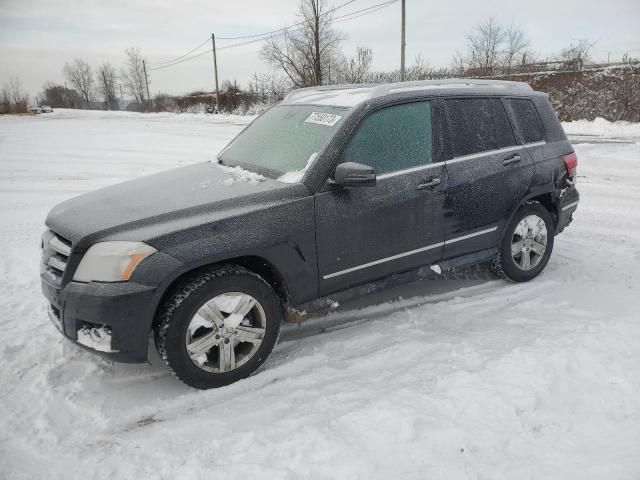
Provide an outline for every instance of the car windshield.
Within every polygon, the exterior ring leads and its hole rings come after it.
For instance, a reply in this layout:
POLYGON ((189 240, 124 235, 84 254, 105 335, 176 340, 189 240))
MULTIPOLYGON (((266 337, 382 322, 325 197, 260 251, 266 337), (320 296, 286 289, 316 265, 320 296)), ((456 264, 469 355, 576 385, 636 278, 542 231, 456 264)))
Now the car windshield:
POLYGON ((347 110, 346 108, 306 105, 280 105, 272 108, 256 119, 222 151, 218 158, 224 165, 239 166, 275 178, 289 172, 300 172, 305 170, 309 162, 330 138, 339 126, 347 110))

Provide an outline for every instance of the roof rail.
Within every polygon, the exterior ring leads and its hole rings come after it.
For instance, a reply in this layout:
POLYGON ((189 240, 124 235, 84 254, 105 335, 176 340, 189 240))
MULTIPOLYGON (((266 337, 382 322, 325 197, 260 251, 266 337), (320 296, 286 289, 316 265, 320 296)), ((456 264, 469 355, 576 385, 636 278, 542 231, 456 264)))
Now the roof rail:
POLYGON ((464 79, 424 80, 382 84, 353 84, 311 87, 303 88, 291 91, 284 99, 283 103, 321 102, 325 104, 343 105, 352 107, 365 100, 397 93, 426 90, 460 89, 478 87, 482 88, 499 89, 514 91, 534 91, 529 84, 522 82, 479 79, 464 79))
POLYGON ((433 89, 450 89, 459 88, 482 87, 531 91, 533 90, 529 84, 522 82, 496 80, 474 79, 443 79, 441 80, 423 80, 379 85, 375 90, 372 96, 380 96, 395 93, 433 89))

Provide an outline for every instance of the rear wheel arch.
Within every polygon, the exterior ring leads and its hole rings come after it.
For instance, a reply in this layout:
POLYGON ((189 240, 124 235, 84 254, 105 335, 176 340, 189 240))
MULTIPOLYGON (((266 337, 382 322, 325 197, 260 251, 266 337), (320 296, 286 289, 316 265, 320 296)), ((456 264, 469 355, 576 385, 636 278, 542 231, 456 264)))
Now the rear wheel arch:
POLYGON ((526 204, 535 203, 542 205, 550 214, 554 224, 554 227, 557 227, 559 220, 559 215, 556 203, 556 194, 552 189, 544 192, 530 192, 523 198, 521 202, 514 207, 507 218, 505 220, 503 232, 501 234, 500 241, 502 241, 507 228, 518 211, 526 204))

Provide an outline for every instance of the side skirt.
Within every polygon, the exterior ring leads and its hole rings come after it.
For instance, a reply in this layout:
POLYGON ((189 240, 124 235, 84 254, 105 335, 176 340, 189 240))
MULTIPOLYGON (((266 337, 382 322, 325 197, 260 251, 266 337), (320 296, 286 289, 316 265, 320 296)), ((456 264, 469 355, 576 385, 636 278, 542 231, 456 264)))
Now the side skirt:
MULTIPOLYGON (((352 287, 332 294, 328 296, 319 298, 294 307, 289 305, 285 307, 285 320, 292 323, 301 323, 307 319, 323 316, 337 309, 340 303, 357 298, 386 289, 422 280, 428 277, 432 277, 434 273, 429 266, 423 266, 399 273, 371 282, 352 287)), ((498 253, 498 247, 476 252, 445 260, 432 266, 438 266, 442 272, 453 272, 458 268, 471 266, 489 261, 498 253)))

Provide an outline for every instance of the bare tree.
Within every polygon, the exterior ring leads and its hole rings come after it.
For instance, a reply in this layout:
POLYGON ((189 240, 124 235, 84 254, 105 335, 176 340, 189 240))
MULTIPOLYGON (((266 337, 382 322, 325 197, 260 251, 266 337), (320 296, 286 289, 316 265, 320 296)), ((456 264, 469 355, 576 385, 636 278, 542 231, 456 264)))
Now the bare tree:
POLYGON ((452 62, 454 71, 460 75, 489 76, 498 74, 511 73, 515 66, 524 64, 532 55, 529 51, 529 42, 524 32, 513 24, 506 26, 499 24, 494 17, 490 17, 475 28, 466 38, 467 44, 464 52, 456 51, 452 62))
POLYGON ((337 83, 344 83, 351 84, 364 83, 367 79, 373 58, 373 52, 371 48, 363 47, 357 47, 356 54, 352 57, 341 57, 337 65, 336 74, 335 79, 337 83))
POLYGON ((134 98, 136 102, 142 103, 145 98, 145 77, 143 63, 143 59, 139 48, 129 48, 125 51, 127 58, 126 66, 121 69, 121 81, 127 92, 134 98))
POLYGON ((512 24, 504 29, 505 45, 503 51, 502 67, 505 71, 505 73, 510 73, 515 62, 522 58, 522 63, 525 63, 529 42, 523 31, 512 24))
POLYGON ((5 83, 0 93, 0 113, 23 113, 27 112, 28 102, 28 95, 22 90, 21 83, 18 77, 10 77, 8 83, 5 83))
POLYGON ((273 103, 282 99, 284 96, 287 89, 287 81, 279 75, 274 73, 260 74, 254 73, 248 84, 248 91, 255 101, 263 103, 273 103))
POLYGON ((116 88, 117 84, 117 80, 115 68, 109 63, 105 61, 98 69, 96 76, 97 76, 98 90, 104 101, 107 109, 113 108, 117 103, 116 88))
POLYGON ((505 38, 505 29, 497 23, 494 17, 491 17, 476 27, 475 31, 467 36, 467 40, 469 52, 469 56, 468 60, 469 68, 476 70, 478 75, 493 75, 498 65, 501 45, 505 38))
POLYGON ((66 62, 63 71, 65 77, 74 87, 80 94, 85 102, 88 103, 91 101, 93 93, 93 86, 94 80, 92 70, 89 64, 82 59, 76 58, 71 63, 66 62))
POLYGON ((261 55, 268 63, 284 72, 294 86, 299 87, 322 85, 331 63, 336 63, 335 58, 338 53, 339 45, 344 38, 342 34, 331 28, 332 15, 327 0, 300 0, 298 6, 299 26, 286 30, 280 38, 273 37, 261 48, 261 55))
POLYGON ((405 79, 411 81, 422 80, 434 78, 434 73, 433 69, 429 65, 428 63, 419 52, 414 59, 414 63, 406 70, 405 79))
POLYGON ((7 84, 4 84, 0 93, 0 114, 7 114, 11 113, 12 108, 11 95, 9 87, 7 84))
POLYGON ((464 54, 461 50, 456 50, 452 62, 452 68, 456 75, 463 76, 467 67, 466 59, 464 54))
POLYGON ((563 63, 563 68, 568 70, 579 71, 583 69, 584 65, 590 61, 590 51, 595 43, 585 39, 577 40, 577 43, 573 43, 568 47, 562 50, 559 56, 559 60, 563 63))

